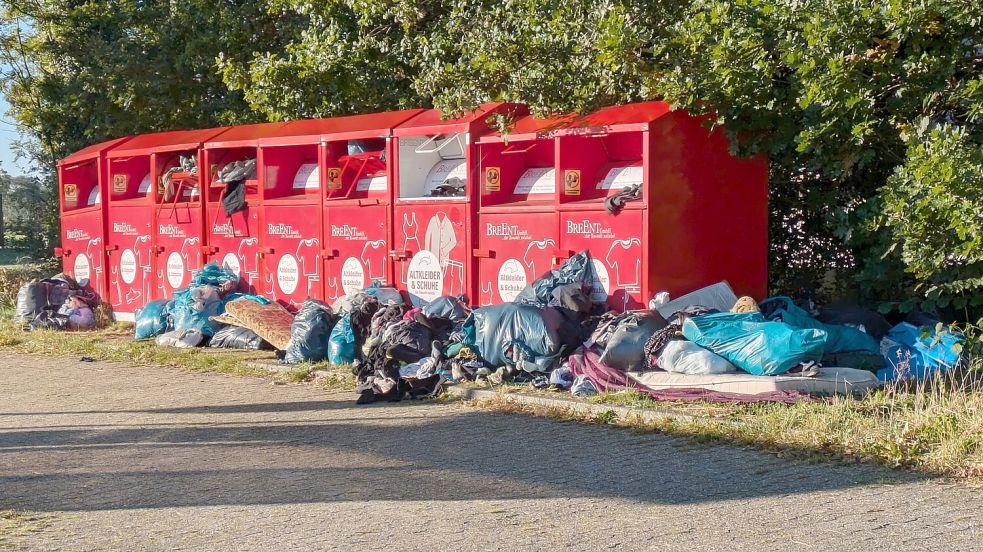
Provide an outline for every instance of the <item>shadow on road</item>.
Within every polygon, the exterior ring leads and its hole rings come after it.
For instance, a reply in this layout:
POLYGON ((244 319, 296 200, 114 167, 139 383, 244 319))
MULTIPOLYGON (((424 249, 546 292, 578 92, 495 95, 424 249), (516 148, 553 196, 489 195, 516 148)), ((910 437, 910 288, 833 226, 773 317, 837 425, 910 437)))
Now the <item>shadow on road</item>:
POLYGON ((809 465, 742 448, 698 445, 659 434, 639 434, 612 428, 472 410, 426 415, 436 410, 417 403, 356 407, 352 401, 311 401, 137 411, 154 416, 141 427, 85 426, 0 431, 0 507, 44 511, 381 500, 395 501, 612 497, 649 503, 676 504, 745 499, 851 487, 916 477, 867 466, 825 464, 809 465), (175 423, 174 414, 215 413, 253 414, 250 424, 240 420, 175 423), (263 412, 320 411, 325 413, 294 422, 264 421, 263 412))

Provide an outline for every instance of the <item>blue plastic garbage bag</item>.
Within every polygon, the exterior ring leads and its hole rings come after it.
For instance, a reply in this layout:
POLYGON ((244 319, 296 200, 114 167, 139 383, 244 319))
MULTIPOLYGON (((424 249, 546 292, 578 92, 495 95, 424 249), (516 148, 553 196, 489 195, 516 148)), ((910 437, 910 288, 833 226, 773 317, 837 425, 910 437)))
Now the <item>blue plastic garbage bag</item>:
POLYGON ((173 330, 180 331, 197 330, 204 336, 210 337, 221 328, 221 324, 209 320, 210 317, 217 316, 225 312, 225 302, 219 297, 217 289, 213 286, 206 285, 181 289, 175 292, 172 311, 173 330))
POLYGON ((923 338, 923 328, 904 322, 893 327, 887 334, 882 342, 884 356, 889 366, 877 372, 878 378, 884 381, 907 378, 923 379, 938 371, 945 371, 958 365, 961 359, 960 347, 954 347, 964 339, 961 335, 942 328, 928 328, 923 338))
POLYGON ((353 329, 351 325, 350 314, 345 314, 334 327, 331 332, 328 342, 328 362, 334 365, 348 364, 355 360, 356 346, 356 337, 353 329))
POLYGON ((362 290, 365 294, 378 300, 380 304, 399 305, 405 304, 400 292, 394 288, 390 287, 383 287, 377 280, 370 285, 362 290))
POLYGON ((726 359, 738 368, 755 375, 776 375, 784 373, 803 362, 821 360, 827 337, 826 332, 820 329, 798 329, 782 322, 769 322, 759 313, 750 313, 718 313, 686 318, 682 326, 683 335, 698 345, 726 359))
POLYGON ((168 326, 168 306, 170 302, 165 300, 155 300, 150 302, 141 309, 137 310, 135 316, 135 340, 145 339, 152 338, 167 332, 168 326))
POLYGON ((192 288, 203 285, 212 285, 220 288, 229 289, 233 289, 239 284, 239 277, 232 272, 220 266, 214 261, 205 265, 192 279, 190 287, 192 288))
POLYGON ((769 320, 783 322, 795 328, 804 329, 819 329, 827 332, 827 339, 824 353, 842 353, 863 351, 876 353, 880 351, 879 344, 877 340, 859 329, 844 325, 832 324, 825 324, 811 317, 806 311, 795 305, 790 297, 782 296, 776 296, 763 301, 758 305, 769 320))

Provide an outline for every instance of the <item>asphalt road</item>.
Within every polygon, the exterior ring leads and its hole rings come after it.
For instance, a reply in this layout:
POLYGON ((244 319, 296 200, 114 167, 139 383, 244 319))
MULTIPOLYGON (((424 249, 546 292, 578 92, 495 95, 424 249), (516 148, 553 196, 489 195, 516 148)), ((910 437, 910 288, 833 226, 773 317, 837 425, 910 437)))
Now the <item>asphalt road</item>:
POLYGON ((356 406, 353 394, 330 394, 309 385, 274 385, 262 379, 10 355, 0 359, 0 509, 38 512, 49 520, 40 532, 0 531, 0 549, 53 550, 696 550, 983 550, 981 494, 974 490, 873 467, 798 463, 744 448, 698 445, 668 436, 476 410, 460 404, 408 403, 356 406))

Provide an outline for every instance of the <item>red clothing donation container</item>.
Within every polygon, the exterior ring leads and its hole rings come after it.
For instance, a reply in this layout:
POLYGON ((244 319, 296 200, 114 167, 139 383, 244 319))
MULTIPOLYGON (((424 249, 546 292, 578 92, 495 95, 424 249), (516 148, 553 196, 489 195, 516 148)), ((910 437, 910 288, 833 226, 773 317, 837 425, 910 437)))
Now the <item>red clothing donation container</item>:
POLYGON ((259 169, 242 183, 245 200, 243 209, 228 215, 223 207, 222 197, 228 183, 221 181, 219 174, 230 165, 238 162, 257 161, 260 138, 279 135, 288 123, 265 123, 230 128, 205 143, 203 152, 204 166, 209 170, 201 172, 203 180, 202 188, 207 191, 204 218, 206 260, 216 262, 240 277, 240 289, 250 293, 262 292, 265 286, 260 284, 263 266, 260 239, 260 215, 262 199, 259 169))
POLYGON ((191 277, 202 267, 202 202, 200 198, 197 173, 190 171, 186 160, 192 160, 201 168, 200 149, 203 142, 218 134, 222 129, 165 132, 134 137, 108 153, 110 179, 106 244, 108 254, 110 302, 117 320, 133 321, 135 311, 152 299, 173 297, 173 291, 189 285, 191 277), (181 157, 186 159, 185 166, 181 166, 181 157))
POLYGON ((460 118, 443 120, 438 110, 427 110, 393 130, 394 184, 395 192, 392 223, 394 267, 397 287, 407 290, 414 305, 419 305, 443 295, 465 295, 474 300, 473 272, 474 226, 476 219, 477 202, 475 181, 478 177, 477 138, 490 131, 489 120, 495 114, 523 115, 527 108, 514 104, 497 103, 483 105, 476 111, 460 118), (459 195, 435 195, 462 185, 465 191, 459 195))
POLYGON ((125 142, 129 138, 122 138, 89 146, 58 162, 59 199, 61 228, 61 246, 53 250, 62 260, 63 271, 74 278, 81 286, 97 294, 102 300, 106 299, 105 257, 106 211, 107 202, 102 200, 107 196, 108 176, 106 152, 125 142))
POLYGON ((390 286, 393 282, 390 256, 392 208, 392 188, 389 177, 392 165, 391 130, 425 110, 415 109, 329 119, 325 120, 321 137, 324 150, 325 183, 323 195, 325 297, 331 301, 351 292, 362 290, 373 283, 390 286))
POLYGON ((575 121, 570 128, 558 130, 557 170, 560 181, 558 192, 559 248, 567 256, 585 249, 591 252, 595 272, 594 299, 618 310, 643 308, 648 299, 661 290, 676 296, 725 279, 737 293, 762 298, 767 292, 767 166, 765 158, 739 159, 728 154, 728 141, 721 130, 709 132, 701 120, 658 101, 605 108, 575 121), (620 213, 607 211, 604 200, 631 185, 641 185, 641 200, 626 202, 620 213))
POLYGON ((558 245, 557 213, 555 204, 557 180, 555 165, 556 142, 552 133, 569 119, 552 119, 540 120, 527 116, 518 120, 508 135, 492 134, 484 136, 478 140, 481 179, 475 256, 478 264, 477 305, 482 306, 513 301, 524 287, 551 268, 558 245))
POLYGON ((321 197, 324 180, 320 134, 311 129, 324 121, 297 121, 286 124, 281 131, 282 136, 260 139, 258 153, 258 173, 260 181, 261 205, 259 217, 260 237, 260 253, 262 258, 261 283, 257 288, 261 293, 294 311, 308 298, 323 299, 322 265, 323 235, 322 223, 323 211, 321 197))

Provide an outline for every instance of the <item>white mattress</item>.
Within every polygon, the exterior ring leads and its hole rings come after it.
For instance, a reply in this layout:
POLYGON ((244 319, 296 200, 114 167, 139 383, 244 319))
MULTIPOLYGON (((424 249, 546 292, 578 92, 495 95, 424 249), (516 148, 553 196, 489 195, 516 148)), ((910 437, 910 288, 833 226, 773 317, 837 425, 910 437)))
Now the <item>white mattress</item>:
POLYGON ((661 371, 641 372, 627 372, 628 377, 643 385, 656 390, 682 388, 693 388, 741 394, 757 394, 775 391, 796 391, 805 393, 836 394, 858 393, 879 387, 881 384, 873 373, 865 370, 846 368, 823 367, 817 377, 786 376, 757 376, 745 373, 710 375, 689 375, 661 371))

